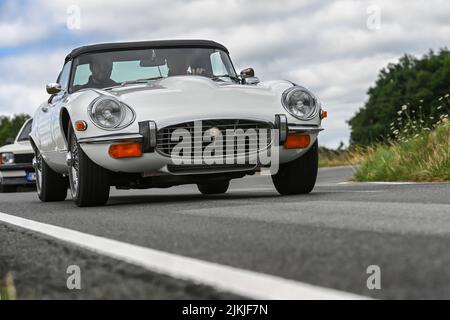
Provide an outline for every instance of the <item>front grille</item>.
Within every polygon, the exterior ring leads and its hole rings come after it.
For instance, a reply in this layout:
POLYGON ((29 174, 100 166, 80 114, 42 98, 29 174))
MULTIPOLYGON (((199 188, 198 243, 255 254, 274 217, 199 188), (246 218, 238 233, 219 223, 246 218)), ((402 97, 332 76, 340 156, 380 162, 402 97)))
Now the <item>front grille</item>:
POLYGON ((33 159, 34 155, 33 153, 29 154, 15 154, 14 157, 14 162, 20 164, 31 164, 33 159))
MULTIPOLYGON (((179 140, 171 141, 174 130, 181 129, 187 130, 191 139, 190 143, 186 144, 190 153, 186 154, 181 153, 175 155, 188 159, 194 159, 194 156, 201 156, 207 146, 215 142, 202 140, 201 143, 194 143, 194 135, 195 125, 198 125, 197 130, 201 129, 201 136, 203 137, 204 133, 212 128, 216 128, 221 131, 223 144, 222 151, 222 158, 239 157, 248 157, 249 155, 268 148, 271 144, 271 124, 266 122, 250 120, 234 119, 216 119, 212 120, 193 121, 170 126, 162 128, 157 132, 157 149, 159 153, 170 157, 175 146, 179 144, 182 139, 177 137, 179 140), (244 134, 239 138, 227 136, 227 130, 233 130, 234 133, 239 129, 243 130, 244 134), (229 152, 231 148, 227 149, 227 142, 231 143, 229 139, 233 139, 233 153, 229 152), (260 139, 260 135, 264 129, 266 136, 261 136, 266 139, 260 139)), ((220 154, 216 155, 213 151, 211 155, 214 157, 220 156, 220 154)))

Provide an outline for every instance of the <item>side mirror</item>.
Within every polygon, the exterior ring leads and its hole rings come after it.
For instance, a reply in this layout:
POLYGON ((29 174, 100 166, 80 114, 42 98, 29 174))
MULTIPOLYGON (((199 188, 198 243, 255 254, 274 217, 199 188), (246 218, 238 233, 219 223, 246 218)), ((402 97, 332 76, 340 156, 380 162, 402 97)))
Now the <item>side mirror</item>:
POLYGON ((10 137, 8 137, 5 142, 6 145, 9 145, 14 143, 14 138, 10 137))
POLYGON ((46 85, 46 89, 47 93, 52 95, 61 92, 62 89, 60 84, 58 83, 50 83, 46 85))
POLYGON ((254 77, 255 75, 254 69, 252 68, 247 68, 243 70, 240 73, 241 77, 245 79, 245 78, 254 77))
POLYGON ((255 73, 253 68, 247 68, 243 70, 242 70, 240 74, 241 78, 242 78, 244 83, 246 84, 255 85, 259 83, 260 82, 258 78, 256 76, 255 78, 255 73))

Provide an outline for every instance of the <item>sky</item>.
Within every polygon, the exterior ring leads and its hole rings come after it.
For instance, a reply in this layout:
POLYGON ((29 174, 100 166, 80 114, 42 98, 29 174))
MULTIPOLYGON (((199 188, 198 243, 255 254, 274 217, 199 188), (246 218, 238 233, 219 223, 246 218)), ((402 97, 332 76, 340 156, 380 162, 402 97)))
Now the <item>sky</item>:
POLYGON ((342 142, 348 144, 350 129, 347 122, 366 101, 368 88, 373 85, 381 68, 392 62, 396 62, 405 53, 421 56, 429 51, 450 46, 450 0, 412 0, 408 1, 376 0, 309 1, 297 0, 112 0, 106 1, 78 0, 0 0, 0 115, 11 115, 21 113, 33 114, 35 109, 46 99, 45 84, 55 81, 67 53, 77 46, 102 42, 171 39, 209 39, 223 44, 228 48, 237 71, 252 66, 260 80, 288 79, 307 88, 318 96, 329 116, 323 123, 325 131, 320 134, 319 144, 335 149, 342 142))

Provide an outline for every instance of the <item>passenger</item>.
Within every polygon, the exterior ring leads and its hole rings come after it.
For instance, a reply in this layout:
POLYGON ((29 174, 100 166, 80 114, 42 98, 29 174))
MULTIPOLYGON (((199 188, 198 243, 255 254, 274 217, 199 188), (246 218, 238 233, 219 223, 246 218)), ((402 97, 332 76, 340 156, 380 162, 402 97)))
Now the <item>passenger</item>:
POLYGON ((197 75, 201 76, 210 77, 212 76, 211 68, 208 68, 208 64, 210 65, 211 63, 209 59, 209 55, 205 56, 200 54, 191 57, 190 66, 190 74, 193 75, 197 75))
POLYGON ((167 64, 169 69, 168 76, 176 76, 185 75, 187 74, 188 66, 184 57, 180 55, 171 55, 167 57, 167 64))

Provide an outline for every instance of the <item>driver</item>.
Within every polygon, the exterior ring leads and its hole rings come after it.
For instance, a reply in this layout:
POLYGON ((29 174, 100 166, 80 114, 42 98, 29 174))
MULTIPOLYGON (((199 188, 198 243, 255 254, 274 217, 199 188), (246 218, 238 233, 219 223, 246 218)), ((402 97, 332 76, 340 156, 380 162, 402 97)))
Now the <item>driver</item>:
POLYGON ((103 88, 115 86, 120 85, 109 77, 111 76, 113 65, 112 61, 101 59, 93 59, 89 66, 90 67, 91 75, 87 83, 84 87, 93 88, 103 88))

